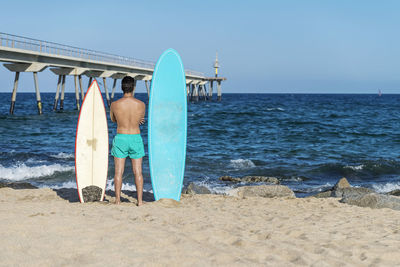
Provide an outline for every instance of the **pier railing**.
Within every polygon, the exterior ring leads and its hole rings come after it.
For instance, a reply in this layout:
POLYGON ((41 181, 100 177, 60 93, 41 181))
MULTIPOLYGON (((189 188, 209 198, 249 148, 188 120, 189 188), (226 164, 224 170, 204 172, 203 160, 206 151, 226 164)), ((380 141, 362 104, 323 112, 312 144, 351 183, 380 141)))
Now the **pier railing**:
MULTIPOLYGON (((112 63, 117 64, 152 69, 156 66, 154 62, 137 59, 129 57, 115 55, 113 54, 66 45, 30 38, 9 34, 0 32, 0 46, 20 49, 60 56, 66 56, 88 60, 112 63)), ((190 70, 186 70, 186 74, 204 77, 204 73, 190 70)))

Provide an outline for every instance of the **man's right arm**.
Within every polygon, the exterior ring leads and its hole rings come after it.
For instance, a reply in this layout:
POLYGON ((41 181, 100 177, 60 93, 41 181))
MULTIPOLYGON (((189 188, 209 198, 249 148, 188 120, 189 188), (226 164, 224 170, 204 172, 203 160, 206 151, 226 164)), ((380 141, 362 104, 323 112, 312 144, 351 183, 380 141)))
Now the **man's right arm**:
POLYGON ((110 117, 111 121, 115 123, 116 121, 115 114, 114 116, 113 109, 113 103, 111 103, 110 110, 110 117))

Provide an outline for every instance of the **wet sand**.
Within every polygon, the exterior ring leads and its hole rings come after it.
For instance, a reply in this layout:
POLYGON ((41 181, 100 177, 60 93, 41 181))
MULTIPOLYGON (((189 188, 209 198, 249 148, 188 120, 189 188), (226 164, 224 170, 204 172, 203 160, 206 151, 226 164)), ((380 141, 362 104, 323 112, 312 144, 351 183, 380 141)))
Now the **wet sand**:
POLYGON ((400 212, 392 210, 363 208, 340 203, 335 198, 319 199, 315 198, 295 199, 250 197, 243 199, 219 195, 183 195, 180 203, 170 200, 152 201, 152 195, 147 193, 144 198, 148 202, 143 206, 137 207, 133 192, 124 192, 122 205, 113 205, 113 192, 108 192, 105 202, 78 204, 75 190, 29 189, 18 190, 1 187, 0 192, 0 253, 1 265, 92 265, 197 266, 259 266, 392 266, 400 264, 400 212))

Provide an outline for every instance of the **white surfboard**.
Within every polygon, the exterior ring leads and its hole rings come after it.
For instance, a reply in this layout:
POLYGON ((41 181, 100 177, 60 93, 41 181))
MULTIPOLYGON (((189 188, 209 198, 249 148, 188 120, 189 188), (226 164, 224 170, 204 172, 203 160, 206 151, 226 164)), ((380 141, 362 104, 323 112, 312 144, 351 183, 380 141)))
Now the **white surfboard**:
POLYGON ((97 81, 94 80, 87 91, 83 101, 79 116, 76 133, 75 150, 75 167, 77 187, 80 201, 84 202, 82 191, 85 187, 93 185, 102 189, 101 199, 98 201, 102 201, 104 198, 108 169, 108 158, 109 150, 108 129, 106 112, 103 100, 97 81))

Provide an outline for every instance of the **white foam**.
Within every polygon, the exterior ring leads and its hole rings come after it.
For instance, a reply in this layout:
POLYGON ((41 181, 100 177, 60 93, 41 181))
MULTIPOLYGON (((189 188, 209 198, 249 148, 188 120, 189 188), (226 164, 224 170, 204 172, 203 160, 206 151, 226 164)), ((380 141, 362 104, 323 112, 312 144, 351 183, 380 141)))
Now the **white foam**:
POLYGON ((305 186, 298 187, 300 186, 293 186, 295 187, 291 189, 297 190, 304 193, 311 193, 320 192, 324 191, 333 187, 333 184, 332 184, 328 182, 327 183, 319 185, 311 186, 303 187, 305 186))
POLYGON ((20 181, 26 179, 52 175, 56 172, 62 172, 74 170, 74 166, 65 166, 58 164, 45 165, 33 166, 32 167, 28 166, 23 163, 9 167, 4 167, 0 164, 0 178, 9 180, 14 181, 20 181))
MULTIPOLYGON (((68 188, 72 188, 76 189, 77 188, 76 183, 76 181, 70 181, 66 182, 62 183, 64 184, 58 185, 54 185, 49 187, 50 188, 55 189, 68 188)), ((49 188, 47 187, 49 186, 44 186, 42 187, 49 188)))
POLYGON ((195 184, 199 186, 203 186, 207 188, 214 194, 227 194, 228 191, 234 188, 233 187, 232 185, 223 185, 219 183, 207 176, 204 176, 196 180, 200 180, 201 181, 192 182, 195 184))
MULTIPOLYGON (((65 182, 60 185, 56 185, 46 186, 47 185, 40 186, 43 188, 61 189, 65 188, 69 189, 70 188, 77 189, 76 182, 77 181, 67 181, 69 182, 65 182)), ((136 191, 136 186, 131 184, 125 183, 123 183, 122 186, 122 190, 132 191, 136 191)), ((114 187, 113 180, 107 180, 106 190, 109 190, 114 191, 114 187)), ((152 192, 151 188, 144 188, 143 192, 148 192, 152 193, 152 192)))
POLYGON ((31 163, 35 164, 47 162, 44 160, 40 160, 29 158, 30 159, 26 160, 26 163, 31 163))
POLYGON ((236 159, 234 160, 230 160, 230 162, 229 166, 236 169, 247 169, 252 168, 257 166, 250 160, 248 159, 236 159))
POLYGON ((265 110, 270 111, 285 111, 285 109, 281 108, 277 107, 279 108, 268 108, 265 110))
POLYGON ((344 168, 355 170, 361 170, 366 166, 362 164, 361 165, 351 166, 345 166, 344 168))
POLYGON ((61 159, 72 159, 74 158, 74 154, 67 153, 61 152, 55 155, 51 155, 51 157, 61 159))
POLYGON ((398 183, 393 183, 379 184, 375 184, 372 186, 375 191, 379 193, 385 193, 398 189, 400 189, 400 182, 396 182, 398 183))
MULTIPOLYGON (((124 183, 123 182, 121 190, 132 191, 136 191, 136 187, 134 184, 124 183)), ((108 190, 115 191, 114 184, 114 183, 113 179, 109 180, 107 180, 106 190, 108 190)), ((148 192, 153 193, 151 185, 144 184, 143 192, 148 192)))

